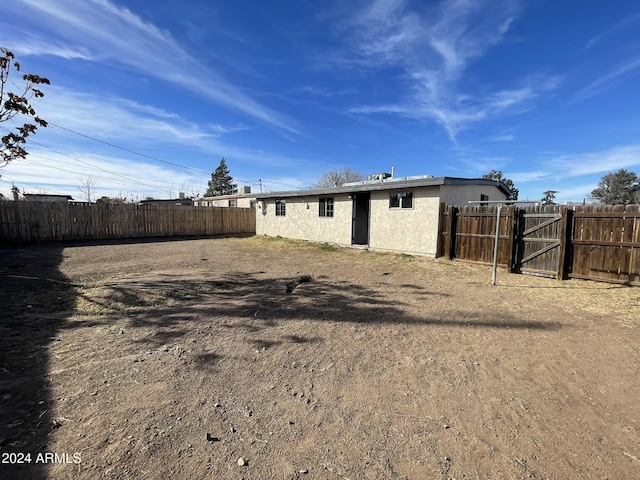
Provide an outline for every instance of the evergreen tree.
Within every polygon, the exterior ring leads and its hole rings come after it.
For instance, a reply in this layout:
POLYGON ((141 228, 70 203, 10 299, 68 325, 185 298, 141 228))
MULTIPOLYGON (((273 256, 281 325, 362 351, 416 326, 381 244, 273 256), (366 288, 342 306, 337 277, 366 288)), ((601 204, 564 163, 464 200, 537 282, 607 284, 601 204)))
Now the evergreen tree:
POLYGON ((543 192, 543 197, 541 200, 541 204, 544 205, 555 205, 555 196, 558 191, 548 190, 550 191, 547 191, 543 192))
POLYGON ((226 164, 226 160, 223 156, 219 165, 211 175, 211 179, 208 183, 208 187, 204 195, 205 197, 209 197, 227 195, 231 195, 237 193, 237 184, 233 183, 233 179, 226 164))
POLYGON ((614 173, 610 172, 602 177, 597 188, 592 191, 591 196, 596 201, 601 204, 610 205, 620 204, 625 205, 632 204, 640 200, 636 197, 640 191, 640 179, 635 173, 624 169, 621 169, 614 173))
POLYGON ((518 200, 519 190, 515 186, 512 180, 504 177, 502 171, 491 170, 490 172, 482 176, 483 179, 488 179, 492 180, 501 181, 507 188, 510 192, 508 200, 518 200))

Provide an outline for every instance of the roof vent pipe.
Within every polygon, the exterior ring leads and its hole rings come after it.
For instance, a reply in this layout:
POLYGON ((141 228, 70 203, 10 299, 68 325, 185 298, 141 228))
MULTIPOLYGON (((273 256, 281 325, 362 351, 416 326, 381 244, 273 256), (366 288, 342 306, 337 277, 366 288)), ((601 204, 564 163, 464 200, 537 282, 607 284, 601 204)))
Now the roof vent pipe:
POLYGON ((395 166, 392 166, 391 171, 391 178, 394 178, 395 174, 395 166))

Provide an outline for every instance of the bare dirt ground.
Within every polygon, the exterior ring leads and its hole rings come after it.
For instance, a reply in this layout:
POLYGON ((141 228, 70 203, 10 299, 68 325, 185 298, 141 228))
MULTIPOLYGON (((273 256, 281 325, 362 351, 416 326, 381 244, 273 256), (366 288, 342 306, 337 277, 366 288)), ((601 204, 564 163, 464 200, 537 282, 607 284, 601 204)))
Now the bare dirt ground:
POLYGON ((68 246, 49 245, 1 249, 0 392, 0 478, 87 479, 163 478, 278 479, 316 478, 325 479, 640 479, 640 289, 592 282, 553 280, 498 272, 498 286, 492 286, 490 268, 465 263, 347 249, 285 240, 254 237, 68 246), (17 455, 31 453, 31 462, 16 465, 17 455))

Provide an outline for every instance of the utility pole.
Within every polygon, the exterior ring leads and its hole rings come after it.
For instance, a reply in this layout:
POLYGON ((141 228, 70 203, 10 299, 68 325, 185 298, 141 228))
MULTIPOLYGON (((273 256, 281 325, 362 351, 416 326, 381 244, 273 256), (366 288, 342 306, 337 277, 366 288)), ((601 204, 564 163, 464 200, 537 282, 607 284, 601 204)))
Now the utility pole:
POLYGON ((260 188, 260 193, 263 193, 262 184, 262 180, 260 179, 258 179, 258 181, 260 188))

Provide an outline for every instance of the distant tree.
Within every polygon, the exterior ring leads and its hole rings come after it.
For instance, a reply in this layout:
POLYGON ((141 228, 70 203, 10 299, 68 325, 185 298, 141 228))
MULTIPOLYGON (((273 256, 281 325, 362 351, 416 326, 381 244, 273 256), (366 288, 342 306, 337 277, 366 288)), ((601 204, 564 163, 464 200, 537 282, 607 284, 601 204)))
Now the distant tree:
POLYGON ((591 192, 591 196, 596 202, 606 205, 615 205, 620 204, 625 205, 632 204, 638 201, 638 194, 640 191, 639 177, 633 172, 628 171, 623 168, 614 173, 610 172, 603 176, 600 181, 597 188, 591 192))
POLYGON ((507 200, 518 200, 519 190, 515 186, 512 180, 504 177, 502 171, 492 170, 490 172, 482 176, 483 179, 488 179, 493 180, 500 181, 506 186, 510 193, 507 200))
POLYGON ((95 203, 114 204, 123 204, 127 203, 127 198, 121 194, 117 196, 111 197, 107 196, 103 196, 95 201, 97 202, 95 203))
POLYGON ((323 173, 316 181, 313 186, 317 188, 325 188, 338 187, 350 182, 356 182, 364 180, 364 175, 348 167, 344 167, 344 168, 323 173))
POLYGON ((550 190, 543 192, 543 197, 541 200, 541 204, 544 205, 555 205, 555 195, 559 192, 557 191, 550 190))
POLYGON ((211 179, 208 183, 208 187, 204 195, 206 197, 230 195, 237 193, 237 184, 233 183, 233 178, 230 174, 224 156, 221 160, 219 165, 211 175, 211 179))
POLYGON ((20 193, 21 193, 19 188, 13 184, 12 185, 11 190, 13 198, 14 201, 18 201, 20 193))
POLYGON ((88 202, 92 202, 92 198, 95 191, 95 186, 98 180, 92 175, 88 175, 79 178, 81 183, 78 188, 84 198, 88 202))
POLYGON ((41 98, 45 94, 37 86, 50 83, 49 79, 32 74, 23 74, 22 79, 25 83, 21 86, 10 82, 12 71, 20 72, 20 65, 15 59, 14 54, 4 47, 0 47, 0 124, 9 121, 18 116, 29 117, 29 120, 20 126, 15 127, 15 131, 11 131, 0 138, 0 168, 5 166, 13 160, 25 158, 28 154, 23 146, 30 135, 36 132, 38 126, 47 127, 47 122, 36 115, 36 111, 29 103, 32 98, 41 98), (17 93, 7 90, 12 86, 18 87, 17 93))

